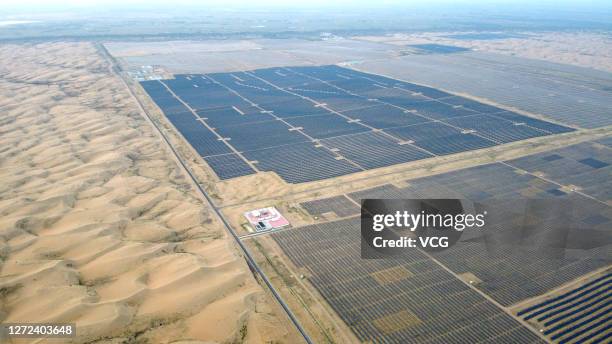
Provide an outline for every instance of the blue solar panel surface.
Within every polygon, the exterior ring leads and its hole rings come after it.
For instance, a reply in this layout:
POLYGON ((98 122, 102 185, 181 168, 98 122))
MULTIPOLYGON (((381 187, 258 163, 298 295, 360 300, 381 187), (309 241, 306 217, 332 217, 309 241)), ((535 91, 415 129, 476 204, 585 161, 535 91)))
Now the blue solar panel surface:
MULTIPOLYGON (((602 270, 610 265, 611 222, 609 166, 592 162, 611 162, 612 150, 600 141, 586 142, 509 161, 478 166, 410 180, 403 186, 387 184, 342 195, 304 202, 300 205, 312 215, 325 217, 330 210, 337 214, 349 208, 345 216, 354 216, 340 221, 320 223, 271 235, 295 265, 308 272, 306 277, 362 342, 400 343, 421 342, 432 343, 461 343, 484 342, 469 338, 470 334, 491 325, 488 320, 496 317, 493 309, 472 309, 475 302, 460 286, 434 272, 430 264, 411 253, 404 259, 360 260, 359 239, 360 222, 358 209, 351 212, 349 197, 355 205, 365 198, 456 198, 496 202, 509 215, 495 230, 494 238, 484 238, 482 232, 464 232, 461 241, 447 250, 432 253, 427 256, 459 276, 476 276, 475 287, 505 307, 517 305, 520 317, 532 323, 537 322, 544 335, 562 343, 609 343, 612 290, 612 272, 602 270), (538 243, 538 238, 549 237, 551 228, 546 223, 535 221, 528 238, 517 246, 507 239, 515 235, 523 208, 520 199, 552 199, 562 197, 576 201, 572 216, 578 226, 566 233, 568 247, 547 247, 538 243), (410 311, 404 317, 415 316, 423 322, 387 334, 372 324, 404 310, 410 311), (525 306, 518 306, 527 300, 537 297, 589 273, 605 274, 573 289, 560 291, 561 295, 525 306), (446 329, 447 323, 429 317, 440 315, 475 320, 476 326, 456 333, 456 323, 446 329), (375 275, 390 268, 399 276, 398 270, 407 269, 411 276, 381 285, 375 275), (553 168, 549 171, 548 164, 564 160, 583 166, 583 170, 553 168), (580 175, 581 183, 574 183, 580 193, 568 190, 566 177, 580 175), (608 180, 597 179, 597 172, 607 170, 608 180), (589 224, 590 229, 582 228, 581 223, 589 224), (431 299, 445 297, 442 303, 431 299)), ((516 328, 510 323, 504 321, 504 330, 497 328, 494 333, 510 333, 508 343, 529 342, 529 338, 518 338, 516 331, 532 335, 525 327, 516 328)), ((422 139, 437 132, 443 134, 449 132, 447 127, 420 130, 414 139, 422 139)), ((497 337, 492 342, 505 342, 503 338, 497 337)))
POLYGON ((343 159, 337 159, 338 156, 332 152, 322 147, 317 147, 309 142, 287 145, 267 149, 250 151, 243 153, 247 158, 256 162, 257 167, 263 171, 273 171, 277 173, 285 180, 290 183, 299 183, 339 176, 360 171, 362 169, 343 159), (317 166, 313 169, 309 166, 317 166))
POLYGON ((222 179, 226 179, 243 176, 256 173, 243 159, 241 159, 237 154, 228 154, 205 157, 205 160, 218 175, 222 179))
MULTIPOLYGON (((262 171, 273 171, 287 182, 298 183, 330 178, 350 173, 437 156, 484 148, 529 138, 569 132, 575 129, 533 118, 427 87, 335 66, 272 68, 230 73, 216 73, 203 75, 179 74, 173 79, 140 82, 142 86, 176 128, 202 157, 206 160, 221 180, 262 171), (248 164, 255 159, 257 164, 248 164)), ((591 160, 582 164, 596 164, 591 160)))
POLYGON ((525 319, 539 324, 542 328, 542 333, 556 342, 563 343, 607 343, 610 337, 610 329, 612 325, 612 318, 610 314, 612 302, 612 273, 608 272, 602 276, 557 296, 520 310, 517 314, 525 319))
POLYGON ((507 161, 507 163, 529 172, 537 172, 564 185, 573 185, 583 192, 588 194, 604 202, 612 201, 612 193, 610 189, 604 186, 608 184, 612 175, 612 147, 604 146, 594 142, 584 142, 578 144, 546 152, 523 157, 507 161))

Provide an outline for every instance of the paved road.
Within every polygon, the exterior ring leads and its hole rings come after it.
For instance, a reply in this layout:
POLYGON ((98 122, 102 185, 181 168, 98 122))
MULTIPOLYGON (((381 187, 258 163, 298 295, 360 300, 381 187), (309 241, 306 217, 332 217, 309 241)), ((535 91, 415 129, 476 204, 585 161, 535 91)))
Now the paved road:
POLYGON ((153 120, 122 75, 118 70, 114 60, 103 45, 97 42, 97 47, 109 63, 111 73, 116 74, 121 80, 132 96, 134 98, 146 120, 154 127, 169 149, 173 156, 185 173, 191 180, 200 194, 206 201, 223 224, 226 230, 238 245, 242 252, 249 267, 254 274, 259 276, 266 285, 274 297, 284 310, 292 322, 308 344, 312 344, 312 341, 291 310, 274 287, 269 279, 261 269, 250 253, 248 249, 242 242, 228 221, 218 208, 214 204, 210 196, 201 186, 197 179, 192 173, 170 142, 165 134, 153 120))

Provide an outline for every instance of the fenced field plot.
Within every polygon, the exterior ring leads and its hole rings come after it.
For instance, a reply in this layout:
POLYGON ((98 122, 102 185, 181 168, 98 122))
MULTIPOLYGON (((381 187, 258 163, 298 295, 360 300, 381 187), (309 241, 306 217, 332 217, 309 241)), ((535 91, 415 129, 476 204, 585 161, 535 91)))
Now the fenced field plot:
POLYGON ((535 137, 570 132, 574 129, 529 117, 431 88, 335 66, 273 68, 231 73, 176 75, 174 79, 145 81, 140 83, 177 129, 210 166, 221 180, 263 171, 273 171, 289 183, 309 182, 412 161, 488 147, 535 137))

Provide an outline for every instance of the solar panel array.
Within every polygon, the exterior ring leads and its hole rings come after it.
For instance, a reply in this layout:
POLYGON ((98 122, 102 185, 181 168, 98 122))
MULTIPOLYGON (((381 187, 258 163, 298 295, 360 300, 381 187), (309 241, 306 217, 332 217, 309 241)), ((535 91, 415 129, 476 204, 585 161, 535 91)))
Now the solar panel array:
MULTIPOLYGON (((528 173, 521 173, 510 163, 496 163, 407 181, 410 185, 402 188, 386 185, 352 193, 347 195, 356 201, 366 198, 457 198, 485 202, 489 200, 507 200, 508 214, 512 214, 521 199, 530 198, 534 199, 568 197, 576 200, 581 206, 574 210, 573 216, 579 223, 592 230, 589 234, 575 230, 568 233, 569 246, 553 254, 535 243, 518 247, 514 244, 495 248, 494 253, 478 232, 464 232, 460 243, 447 250, 433 254, 436 258, 456 273, 473 273, 484 282, 477 286, 502 304, 510 305, 521 300, 539 295, 574 278, 612 263, 609 253, 612 249, 612 208, 605 203, 611 201, 612 179, 597 178, 599 169, 586 165, 581 171, 572 166, 568 169, 557 167, 562 172, 547 181, 528 173), (582 185, 587 197, 569 191, 561 185, 568 180, 583 180, 577 185, 582 185), (589 192, 601 199, 589 198, 589 192), (575 173, 582 176, 574 178, 568 177, 575 173), (592 174, 595 182, 591 184, 592 174)), ((565 148, 556 153, 550 152, 534 155, 524 159, 534 162, 539 159, 545 165, 557 153, 580 160, 595 156, 602 161, 608 161, 612 156, 612 150, 606 148, 595 155, 596 145, 585 143, 565 148)), ((499 232, 500 238, 517 237, 512 232, 512 216, 508 216, 508 224, 502 228, 508 228, 511 232, 499 232)), ((537 229, 544 231, 545 227, 537 229)))
MULTIPOLYGON (((165 85, 158 81, 142 81, 142 86, 161 109, 172 124, 191 145, 194 149, 209 165, 221 179, 232 178, 256 173, 244 159, 244 158, 235 152, 225 139, 218 133, 209 129, 205 123, 170 91, 165 85)), ((201 81, 189 78, 190 85, 206 85, 201 81)), ((213 117, 220 112, 211 111, 210 116, 213 117)), ((219 117, 225 118, 229 118, 232 114, 230 113, 219 117)))
POLYGON ((596 128, 612 125, 612 74, 603 71, 497 54, 470 51, 456 54, 407 55, 394 59, 366 61, 358 65, 360 69, 396 77, 405 80, 424 84, 458 93, 464 93, 491 100, 499 104, 541 115, 559 122, 584 128, 596 128))
POLYGON ((174 80, 146 81, 140 83, 170 120, 222 180, 263 171, 273 171, 290 184, 319 180, 371 169, 442 155, 483 148, 533 137, 569 132, 573 129, 521 115, 434 89, 335 66, 272 68, 244 72, 197 75, 176 75, 174 80))
MULTIPOLYGON (((473 285, 505 306, 543 294, 580 276, 610 265, 612 261, 612 208, 608 205, 611 200, 612 182, 610 178, 597 180, 598 173, 612 157, 612 150, 599 143, 587 142, 507 162, 490 164, 406 181, 408 186, 400 187, 388 184, 351 193, 346 195, 357 203, 363 198, 458 198, 491 203, 495 202, 509 215, 495 229, 494 235, 485 240, 482 234, 476 231, 464 231, 460 241, 449 249, 431 254, 440 263, 457 274, 472 274, 479 280, 473 285), (565 233, 566 237, 553 233, 552 237, 562 237, 564 246, 548 245, 544 239, 551 237, 550 228, 547 224, 551 219, 544 216, 535 225, 536 230, 521 241, 514 240, 522 236, 512 230, 520 227, 522 203, 528 198, 553 200, 567 198, 575 202, 571 212, 577 228, 565 233), (573 159, 578 165, 567 168, 555 167, 556 172, 543 179, 515 167, 546 166, 562 159, 573 159), (569 181, 578 182, 585 196, 569 191, 563 183, 569 181)), ((383 288, 375 279, 377 272, 387 270, 401 266, 416 284, 431 277, 429 270, 418 268, 424 266, 433 269, 431 263, 422 262, 418 252, 411 252, 403 260, 379 261, 360 260, 358 247, 360 224, 358 216, 348 220, 328 223, 275 234, 274 237, 297 267, 306 267, 312 275, 310 280, 332 307, 362 340, 410 342, 428 322, 420 306, 404 300, 402 296, 410 289, 405 285, 379 297, 370 295, 383 288), (373 324, 378 319, 385 318, 404 310, 409 312, 402 317, 419 319, 397 331, 396 337, 389 337, 373 324), (376 308, 374 314, 363 308, 376 308), (371 298, 373 305, 365 303, 371 298)), ((301 203, 312 214, 319 214, 327 209, 332 210, 341 196, 301 203)), ((431 285, 426 293, 409 298, 429 305, 429 298, 439 297, 441 293, 431 285)), ((434 342, 438 339, 424 338, 424 342, 434 342)), ((448 329, 440 328, 441 334, 448 329)))
POLYGON ((539 343, 543 341, 513 318, 419 251, 411 251, 406 260, 360 260, 359 218, 349 219, 308 226, 293 230, 274 233, 272 236, 295 265, 307 271, 308 279, 336 312, 362 342, 381 343, 508 343, 539 343))
POLYGON ((354 202, 350 200, 343 195, 338 196, 304 202, 300 204, 310 215, 319 216, 329 212, 333 212, 339 217, 345 217, 360 214, 360 207, 354 202))
POLYGON ((612 146, 607 147, 591 142, 585 142, 579 144, 555 150, 507 161, 508 164, 533 173, 543 174, 547 178, 565 186, 574 186, 582 192, 587 194, 604 202, 612 200, 612 191, 609 186, 612 174, 612 146))
POLYGON ((608 272, 602 276, 594 279, 580 286, 519 311, 518 315, 524 319, 535 323, 543 329, 543 333, 555 342, 562 344, 569 343, 589 343, 593 344, 604 343, 609 343, 612 336, 612 319, 611 315, 612 303, 612 273, 608 272))

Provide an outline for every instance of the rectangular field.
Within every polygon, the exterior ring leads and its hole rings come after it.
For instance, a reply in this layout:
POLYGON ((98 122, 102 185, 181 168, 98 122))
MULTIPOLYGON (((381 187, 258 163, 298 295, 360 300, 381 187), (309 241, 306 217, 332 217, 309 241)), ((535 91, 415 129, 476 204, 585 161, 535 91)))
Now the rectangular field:
POLYGON ((262 171, 273 171, 288 183, 300 183, 330 178, 360 171, 493 146, 534 137, 569 132, 573 129, 525 116, 427 87, 334 66, 273 68, 231 73, 176 75, 174 79, 141 82, 142 86, 183 136, 208 163, 220 179, 234 178, 262 171))

